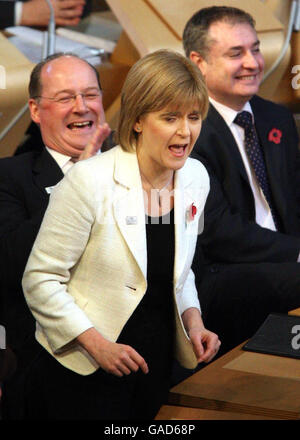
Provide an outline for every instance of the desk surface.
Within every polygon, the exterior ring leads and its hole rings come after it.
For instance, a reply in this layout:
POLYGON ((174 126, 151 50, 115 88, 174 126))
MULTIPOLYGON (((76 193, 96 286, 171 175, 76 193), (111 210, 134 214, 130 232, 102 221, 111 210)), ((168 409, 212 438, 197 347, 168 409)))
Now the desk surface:
POLYGON ((300 360, 248 352, 241 350, 242 344, 171 389, 169 397, 169 404, 194 408, 198 408, 263 416, 278 419, 300 419, 300 360))
POLYGON ((184 407, 171 405, 163 405, 155 418, 155 420, 218 420, 276 420, 269 416, 265 416, 242 413, 238 413, 226 411, 220 411, 195 408, 184 407))

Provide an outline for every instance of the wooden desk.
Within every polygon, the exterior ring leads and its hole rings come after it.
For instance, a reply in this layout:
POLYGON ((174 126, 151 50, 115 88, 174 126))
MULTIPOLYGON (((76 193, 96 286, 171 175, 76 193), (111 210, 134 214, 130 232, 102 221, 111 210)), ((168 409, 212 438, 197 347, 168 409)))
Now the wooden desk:
POLYGON ((246 352, 241 349, 241 345, 171 389, 169 396, 169 404, 174 405, 188 407, 193 409, 198 408, 209 410, 231 412, 268 417, 276 419, 300 419, 300 361, 296 359, 246 352))
POLYGON ((294 315, 300 316, 300 308, 296 308, 298 309, 291 310, 289 313, 289 314, 294 315))
POLYGON ((266 416, 257 415, 224 411, 209 410, 203 409, 169 405, 163 405, 154 420, 275 420, 274 418, 266 416))

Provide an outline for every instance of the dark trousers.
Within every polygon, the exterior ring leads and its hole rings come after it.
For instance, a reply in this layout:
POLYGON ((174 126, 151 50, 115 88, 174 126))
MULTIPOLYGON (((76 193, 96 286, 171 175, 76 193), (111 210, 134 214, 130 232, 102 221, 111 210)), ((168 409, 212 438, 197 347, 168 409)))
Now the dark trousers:
POLYGON ((150 364, 150 369, 154 375, 166 376, 165 389, 157 389, 158 383, 140 371, 127 376, 119 377, 109 374, 100 368, 95 373, 85 376, 80 375, 64 367, 54 358, 43 349, 30 371, 25 381, 25 413, 24 418, 29 420, 150 420, 154 418, 167 394, 169 383, 170 371, 153 371, 150 364))
POLYGON ((3 393, 1 401, 2 420, 22 420, 24 417, 24 385, 27 374, 42 348, 38 342, 33 337, 29 337, 21 348, 13 353, 15 359, 13 371, 5 379, 3 385, 3 393))

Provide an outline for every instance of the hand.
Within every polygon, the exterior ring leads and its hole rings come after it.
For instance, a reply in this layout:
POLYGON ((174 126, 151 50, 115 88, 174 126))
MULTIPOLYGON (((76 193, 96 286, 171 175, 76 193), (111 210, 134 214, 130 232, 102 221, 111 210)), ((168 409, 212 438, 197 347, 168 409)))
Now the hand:
MULTIPOLYGON (((83 10, 85 4, 85 0, 51 0, 54 11, 56 25, 61 26, 77 25, 80 21, 83 10)), ((27 26, 47 26, 50 18, 50 10, 46 0, 30 0, 23 3, 20 25, 27 26)))
POLYGON ((148 373, 148 367, 144 359, 130 346, 106 341, 95 357, 95 359, 103 369, 107 372, 115 375, 121 377, 124 375, 128 375, 132 372, 137 372, 139 368, 146 374, 148 373))
POLYGON ((143 358, 130 346, 111 342, 101 336, 99 332, 94 328, 90 328, 77 337, 77 341, 83 346, 96 361, 102 369, 111 374, 121 377, 124 375, 129 375, 132 371, 135 372, 140 368, 146 375, 149 372, 147 364, 143 358))
POLYGON ((217 353, 220 347, 221 343, 216 334, 208 330, 204 328, 191 328, 188 333, 193 346, 194 352, 197 358, 198 363, 203 362, 207 363, 211 361, 217 353))
POLYGON ((90 141, 85 148, 78 158, 78 160, 83 160, 93 156, 100 150, 104 141, 109 135, 111 131, 110 126, 106 123, 102 124, 98 124, 95 132, 92 137, 90 141))
POLYGON ((203 362, 207 363, 215 356, 218 351, 221 344, 216 334, 210 331, 205 328, 202 320, 200 312, 197 308, 192 307, 187 309, 183 312, 182 317, 183 323, 193 346, 194 353, 197 358, 198 363, 203 362))

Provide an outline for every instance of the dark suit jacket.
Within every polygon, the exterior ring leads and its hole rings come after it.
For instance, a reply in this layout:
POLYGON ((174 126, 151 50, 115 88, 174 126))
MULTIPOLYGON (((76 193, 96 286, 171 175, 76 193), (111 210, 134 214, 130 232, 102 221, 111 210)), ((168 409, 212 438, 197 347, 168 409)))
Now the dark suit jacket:
POLYGON ((6 328, 7 343, 18 356, 18 351, 25 346, 28 339, 32 338, 35 327, 35 323, 24 299, 21 284, 22 277, 26 263, 40 226, 43 216, 48 204, 49 195, 44 188, 56 185, 63 178, 63 172, 48 152, 45 148, 40 152, 32 152, 21 155, 0 160, 0 258, 1 262, 0 269, 1 293, 0 298, 3 303, 1 309, 3 315, 1 319, 6 328))
POLYGON ((255 210, 254 199, 243 163, 237 146, 232 133, 221 116, 211 104, 209 111, 193 151, 192 156, 202 161, 211 173, 211 189, 205 212, 205 224, 204 233, 200 241, 204 248, 206 258, 210 261, 233 262, 239 263, 268 261, 270 262, 297 261, 300 249, 299 188, 299 175, 300 169, 297 131, 292 116, 286 108, 254 96, 250 102, 253 110, 257 132, 264 153, 268 175, 275 205, 282 223, 282 232, 274 232, 259 226, 255 223, 255 210), (282 132, 281 141, 278 145, 268 139, 270 131, 274 128, 278 129, 282 132))
MULTIPOLYGON (((14 12, 15 6, 14 2, 18 0, 13 1, 0 0, 0 7, 1 11, 0 16, 0 29, 3 29, 10 26, 14 26, 14 12)), ((90 13, 92 8, 92 0, 87 0, 86 5, 84 9, 82 17, 84 17, 90 13)), ((19 0, 24 2, 29 0, 19 0)))

